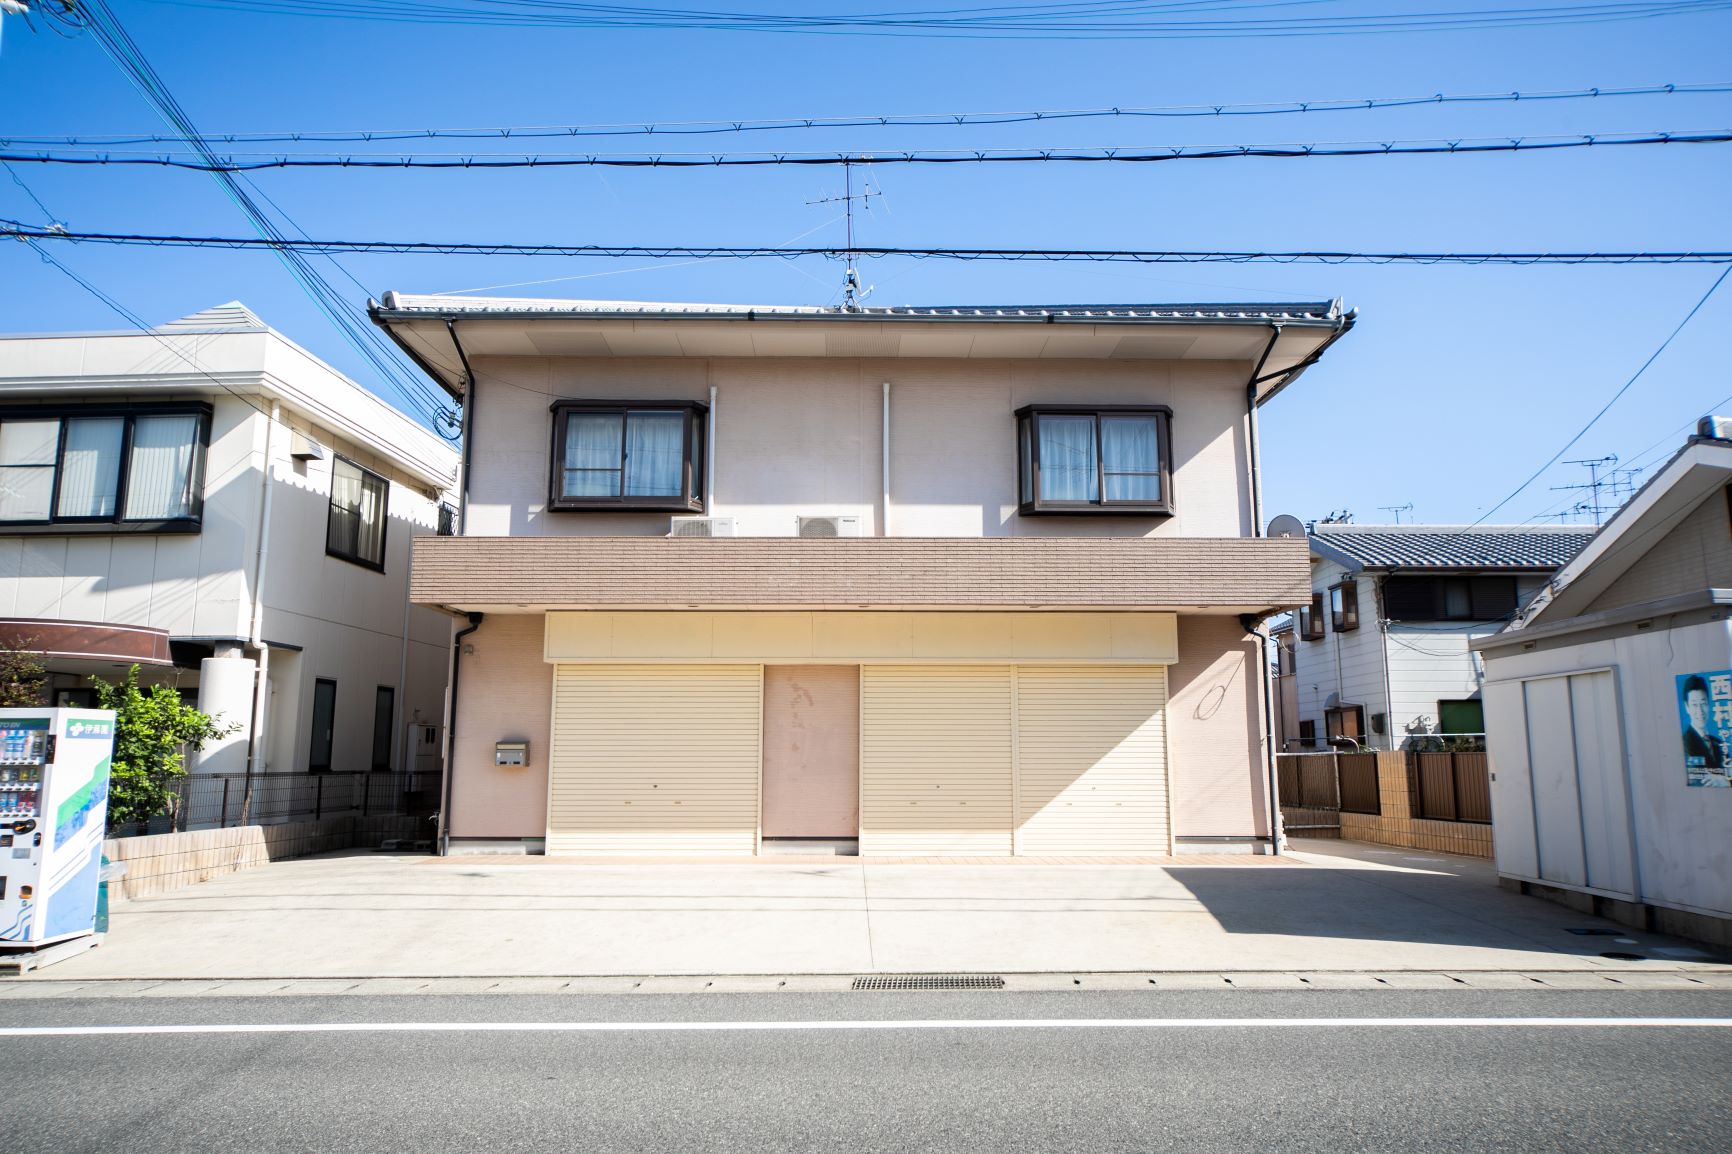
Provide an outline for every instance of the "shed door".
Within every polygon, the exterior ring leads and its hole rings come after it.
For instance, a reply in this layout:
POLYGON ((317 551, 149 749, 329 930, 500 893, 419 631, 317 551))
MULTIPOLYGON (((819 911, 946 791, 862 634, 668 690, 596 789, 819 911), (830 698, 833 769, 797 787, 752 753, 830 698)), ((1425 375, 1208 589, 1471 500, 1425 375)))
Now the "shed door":
POLYGON ((861 854, 885 855, 1005 856, 1012 851, 1012 669, 1000 666, 864 666, 861 673, 861 854))
POLYGON ((1017 764, 1017 853, 1036 855, 1164 854, 1170 852, 1164 723, 1166 680, 1164 666, 1140 667, 1020 667, 1016 679, 1017 764))
POLYGON ((548 854, 619 853, 755 853, 757 832, 761 705, 760 665, 562 665, 555 668, 547 840, 548 854))
POLYGON ((762 836, 766 838, 855 838, 859 829, 859 667, 848 665, 769 665, 764 670, 764 738, 762 808, 762 836))

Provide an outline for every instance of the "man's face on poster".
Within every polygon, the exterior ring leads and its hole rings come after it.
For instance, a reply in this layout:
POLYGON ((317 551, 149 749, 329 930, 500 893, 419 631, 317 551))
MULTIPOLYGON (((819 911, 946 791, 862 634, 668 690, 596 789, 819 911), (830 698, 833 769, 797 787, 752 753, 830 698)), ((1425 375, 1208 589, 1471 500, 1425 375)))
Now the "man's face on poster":
POLYGON ((1710 709, 1708 694, 1702 689, 1693 689, 1686 695, 1685 706, 1693 729, 1704 736, 1710 735, 1709 724, 1710 709))

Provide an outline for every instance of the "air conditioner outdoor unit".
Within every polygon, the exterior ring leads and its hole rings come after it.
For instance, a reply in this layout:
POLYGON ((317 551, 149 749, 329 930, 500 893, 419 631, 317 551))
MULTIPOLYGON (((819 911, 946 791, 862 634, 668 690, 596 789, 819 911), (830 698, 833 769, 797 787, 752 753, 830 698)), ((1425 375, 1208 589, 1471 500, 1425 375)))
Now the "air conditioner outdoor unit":
POLYGON ((730 517, 676 516, 671 518, 669 537, 735 537, 735 520, 730 517))
POLYGON ((816 538, 859 537, 863 536, 861 518, 857 515, 827 515, 823 516, 797 516, 797 536, 804 538, 816 538))

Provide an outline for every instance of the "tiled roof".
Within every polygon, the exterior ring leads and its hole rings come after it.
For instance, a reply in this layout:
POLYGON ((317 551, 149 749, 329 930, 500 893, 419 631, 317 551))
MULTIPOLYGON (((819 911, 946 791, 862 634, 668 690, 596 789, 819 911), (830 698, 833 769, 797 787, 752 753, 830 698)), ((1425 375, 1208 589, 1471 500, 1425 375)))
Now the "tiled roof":
POLYGON ((1311 528, 1312 550, 1366 568, 1477 569, 1553 570, 1574 556, 1594 534, 1594 528, 1573 526, 1489 525, 1474 526, 1317 524, 1311 528))
POLYGON ((386 313, 408 313, 518 316, 522 315, 661 318, 678 317, 751 317, 765 319, 875 319, 950 320, 984 322, 1035 322, 1058 320, 1077 322, 1237 323, 1336 324, 1344 315, 1341 301, 1262 303, 1093 304, 860 307, 852 310, 836 307, 470 297, 417 295, 387 292, 382 306, 386 313))

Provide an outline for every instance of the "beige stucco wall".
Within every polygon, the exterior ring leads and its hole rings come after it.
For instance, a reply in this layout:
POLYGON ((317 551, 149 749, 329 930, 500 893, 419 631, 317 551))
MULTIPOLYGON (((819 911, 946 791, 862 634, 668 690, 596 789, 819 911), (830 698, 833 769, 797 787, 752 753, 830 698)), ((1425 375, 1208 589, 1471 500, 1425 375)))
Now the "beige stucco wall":
POLYGON ((1181 616, 1178 620, 1179 661, 1169 669, 1169 751, 1175 837, 1219 835, 1268 835, 1266 774, 1258 744, 1262 728, 1258 645, 1255 637, 1246 634, 1236 617, 1181 616))
POLYGON ((740 535, 792 535, 799 514, 858 514, 868 533, 878 532, 881 486, 882 383, 891 383, 891 531, 906 536, 1241 536, 1251 531, 1246 479, 1243 385, 1249 366, 1228 362, 1069 362, 830 359, 678 359, 479 358, 472 495, 467 532, 474 535, 618 535, 667 533, 668 514, 546 514, 551 446, 550 402, 558 398, 707 400, 710 386, 717 387, 715 491, 708 513, 736 518, 740 535), (1165 519, 1101 517, 1023 518, 1016 513, 1016 407, 1034 403, 1162 403, 1172 408, 1175 516, 1165 519))
POLYGON ((1582 612, 1593 613, 1703 589, 1732 587, 1732 534, 1729 530, 1729 502, 1725 492, 1717 489, 1660 540, 1582 612))
POLYGON ((539 614, 489 615, 479 629, 461 642, 475 651, 462 654, 451 790, 451 837, 539 838, 545 834, 553 667, 543 661, 544 616, 539 614), (507 769, 494 764, 494 744, 512 739, 530 742, 528 766, 507 769))

